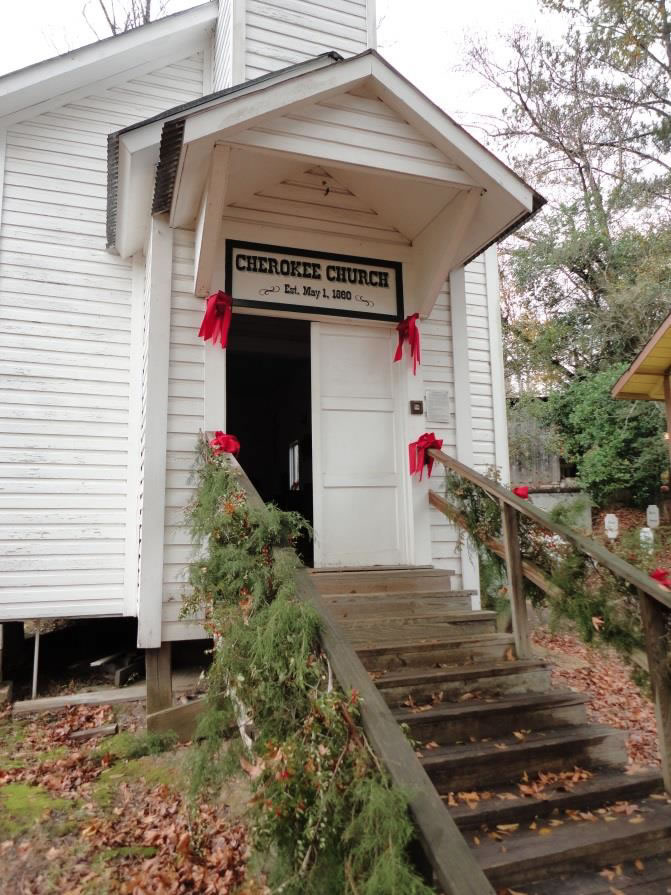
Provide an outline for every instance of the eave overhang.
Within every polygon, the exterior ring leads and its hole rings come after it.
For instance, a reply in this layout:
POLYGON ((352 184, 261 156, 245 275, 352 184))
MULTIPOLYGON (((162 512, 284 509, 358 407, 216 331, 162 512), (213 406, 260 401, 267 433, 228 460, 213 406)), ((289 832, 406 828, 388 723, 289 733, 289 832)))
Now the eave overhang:
POLYGON ((611 393, 614 398, 633 400, 652 400, 665 401, 664 381, 671 374, 671 314, 661 325, 628 369, 623 373, 614 386, 611 393))
POLYGON ((162 60, 203 47, 217 21, 218 7, 217 2, 208 2, 187 10, 170 15, 130 31, 98 41, 56 57, 28 66, 0 77, 0 124, 30 115, 50 101, 66 102, 69 94, 100 81, 143 65, 152 59, 162 60))
POLYGON ((110 184, 109 242, 124 257, 141 249, 149 213, 169 213, 172 226, 196 230, 202 239, 204 222, 221 221, 233 191, 221 187, 223 181, 252 189, 254 176, 261 184, 271 166, 310 164, 323 166, 386 217, 406 240, 414 260, 407 267, 419 310, 427 314, 449 272, 464 264, 527 220, 545 203, 543 198, 388 64, 377 52, 371 50, 346 60, 332 53, 211 97, 114 135, 118 165, 118 185, 110 184), (314 105, 351 93, 376 97, 437 154, 435 158, 377 151, 374 144, 351 147, 346 142, 301 139, 301 129, 277 136, 277 120, 300 121, 314 105), (215 176, 213 166, 215 146, 227 149, 218 153, 220 172, 215 176))

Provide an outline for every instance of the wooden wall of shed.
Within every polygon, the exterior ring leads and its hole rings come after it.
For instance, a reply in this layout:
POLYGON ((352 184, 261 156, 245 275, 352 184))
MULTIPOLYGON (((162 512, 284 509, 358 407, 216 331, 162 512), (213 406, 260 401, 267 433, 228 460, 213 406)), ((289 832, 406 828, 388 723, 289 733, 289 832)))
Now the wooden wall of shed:
POLYGON ((107 134, 173 105, 203 95, 203 55, 198 54, 123 80, 121 76, 77 99, 11 126, 7 131, 0 236, 0 318, 2 322, 0 374, 0 618, 89 616, 133 611, 135 595, 128 592, 128 570, 137 554, 136 537, 128 538, 128 502, 136 500, 137 483, 128 477, 129 399, 132 378, 141 372, 131 369, 130 332, 133 265, 105 251, 106 166, 107 134))

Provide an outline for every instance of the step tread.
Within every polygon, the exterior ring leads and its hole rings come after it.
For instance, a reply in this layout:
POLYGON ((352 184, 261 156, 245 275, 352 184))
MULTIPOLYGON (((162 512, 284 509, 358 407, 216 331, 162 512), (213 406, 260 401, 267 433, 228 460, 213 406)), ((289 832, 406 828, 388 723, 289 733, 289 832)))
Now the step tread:
POLYGON ((616 872, 613 867, 608 867, 612 874, 600 872, 597 868, 581 872, 580 871, 566 875, 561 874, 542 881, 524 885, 524 891, 529 895, 611 895, 615 892, 624 892, 628 895, 667 895, 671 889, 671 852, 664 851, 658 856, 644 859, 642 868, 635 865, 634 861, 619 862, 616 872))
POLYGON ((489 610, 452 610, 446 609, 441 611, 433 611, 421 614, 405 615, 383 615, 359 616, 351 622, 358 624, 374 624, 379 621, 404 623, 411 621, 421 621, 448 620, 456 623, 473 621, 496 620, 496 613, 489 610))
POLYGON ((449 637, 444 636, 428 639, 406 639, 400 642, 391 642, 383 644, 361 644, 356 646, 357 654, 366 653, 371 654, 427 648, 443 647, 448 648, 463 645, 476 645, 480 643, 497 643, 511 645, 515 643, 512 635, 496 633, 488 633, 464 634, 456 633, 449 637))
POLYGON ((496 756, 500 759, 501 755, 523 754, 526 750, 530 752, 564 744, 569 749, 571 745, 592 741, 596 741, 612 735, 617 732, 613 727, 597 724, 582 724, 553 728, 542 731, 533 731, 525 736, 524 740, 518 740, 514 736, 498 737, 472 743, 441 746, 429 752, 423 753, 421 759, 425 768, 446 763, 465 765, 469 759, 480 759, 496 756))
POLYGON ((466 666, 421 670, 414 670, 391 671, 383 674, 375 680, 376 686, 380 689, 391 687, 411 686, 426 683, 437 683, 455 680, 466 680, 474 678, 495 677, 513 674, 522 674, 535 670, 548 668, 549 664, 545 659, 516 659, 512 661, 491 661, 470 663, 466 666))
MULTIPOLYGON (((505 871, 515 868, 518 873, 525 867, 532 873, 534 866, 547 865, 551 858, 554 865, 560 862, 592 857, 599 863, 605 847, 626 846, 629 851, 639 842, 667 833, 671 836, 671 806, 665 801, 658 802, 649 799, 640 803, 641 811, 629 817, 617 816, 608 822, 599 815, 597 821, 581 820, 575 821, 568 819, 558 826, 519 830, 504 838, 505 851, 501 850, 501 842, 484 836, 478 846, 474 847, 473 852, 481 868, 490 875, 505 879, 505 871), (549 828, 552 832, 544 836, 538 832, 549 828)), ((608 858, 604 856, 603 863, 608 863, 608 858)))
POLYGON ((459 826, 470 829, 483 826, 495 827, 499 823, 530 821, 534 818, 569 809, 578 810, 607 803, 647 797, 651 792, 660 791, 663 787, 662 775, 654 769, 630 774, 618 771, 602 771, 587 779, 576 783, 569 788, 563 783, 549 784, 539 792, 538 797, 525 795, 514 791, 515 787, 486 789, 487 798, 480 798, 476 801, 460 801, 449 807, 450 813, 459 826), (517 799, 511 799, 510 795, 515 795, 517 799))
POLYGON ((502 698, 476 699, 458 703, 440 703, 430 709, 416 711, 406 708, 393 709, 393 715, 399 723, 409 723, 417 719, 450 719, 486 713, 508 712, 520 708, 553 708, 566 705, 582 705, 590 701, 587 695, 569 689, 563 690, 556 689, 545 693, 532 693, 507 696, 502 698))
POLYGON ((426 598, 449 601, 454 598, 472 597, 476 591, 468 590, 446 590, 442 592, 435 590, 421 590, 409 591, 374 591, 363 593, 339 592, 333 592, 322 595, 322 599, 329 605, 350 602, 354 605, 360 605, 368 601, 374 602, 379 601, 396 601, 425 599, 426 598))
POLYGON ((309 570, 310 574, 316 577, 331 577, 349 574, 353 575, 367 573, 395 573, 416 574, 428 576, 435 575, 456 575, 455 570, 438 568, 431 565, 408 566, 404 565, 377 565, 375 566, 337 566, 309 570))

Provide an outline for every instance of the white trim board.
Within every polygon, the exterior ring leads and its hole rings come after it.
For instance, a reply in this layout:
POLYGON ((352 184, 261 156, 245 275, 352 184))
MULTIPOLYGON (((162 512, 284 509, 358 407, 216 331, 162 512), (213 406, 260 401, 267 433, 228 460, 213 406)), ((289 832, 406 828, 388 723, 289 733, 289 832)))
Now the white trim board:
POLYGON ((161 645, 161 629, 163 605, 163 570, 168 397, 172 275, 173 233, 165 214, 152 219, 147 261, 150 284, 146 397, 146 417, 140 584, 140 595, 138 615, 138 647, 155 648, 161 645))
MULTIPOLYGON (((468 346, 468 333, 466 299, 465 272, 463 266, 449 276, 454 380, 454 405, 457 459, 469 466, 473 467, 473 441, 468 346)), ((476 591, 471 608, 480 609, 480 584, 478 563, 472 546, 465 537, 461 552, 462 580, 462 589, 476 591)))
POLYGON ((127 489, 126 524, 126 546, 124 614, 135 617, 138 613, 138 602, 140 533, 139 526, 141 427, 143 341, 143 304, 145 265, 143 254, 136 254, 132 260, 131 315, 130 322, 130 371, 129 394, 127 489))
POLYGON ((67 101, 63 97, 83 89, 89 92, 95 83, 131 70, 141 64, 153 65, 156 59, 166 57, 174 61, 175 53, 181 51, 181 46, 193 41, 202 45, 206 36, 217 18, 218 7, 216 3, 208 2, 183 12, 174 14, 123 34, 90 44, 59 56, 10 73, 0 78, 0 117, 22 113, 24 118, 34 114, 35 107, 46 101, 61 104, 67 101))
POLYGON ((495 441, 495 463, 501 474, 501 480, 505 483, 510 483, 510 470, 507 413, 507 403, 504 362, 499 283, 499 272, 496 246, 492 246, 484 254, 485 263, 488 312, 490 359, 491 366, 492 386, 493 417, 495 441))

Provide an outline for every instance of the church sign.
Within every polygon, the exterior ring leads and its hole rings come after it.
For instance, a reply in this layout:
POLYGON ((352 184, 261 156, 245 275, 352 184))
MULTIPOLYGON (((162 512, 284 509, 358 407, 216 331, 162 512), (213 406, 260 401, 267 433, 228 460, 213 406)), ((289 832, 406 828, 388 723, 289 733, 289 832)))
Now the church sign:
POLYGON ((383 320, 398 322, 403 319, 402 267, 400 262, 287 248, 226 239, 226 292, 231 295, 235 306, 383 320))

